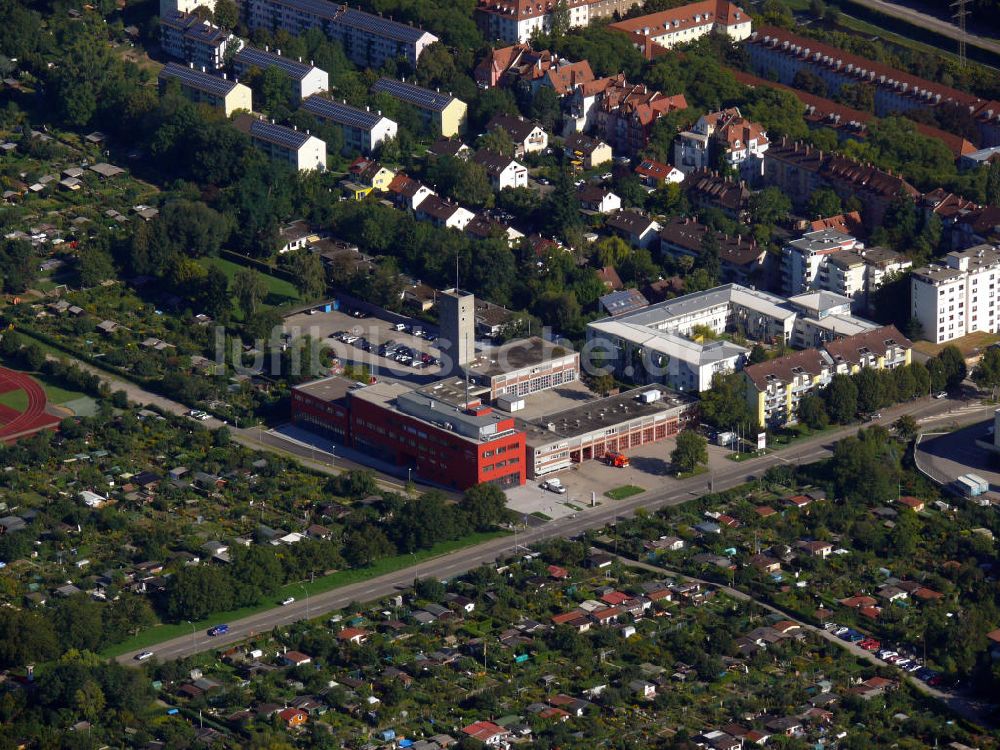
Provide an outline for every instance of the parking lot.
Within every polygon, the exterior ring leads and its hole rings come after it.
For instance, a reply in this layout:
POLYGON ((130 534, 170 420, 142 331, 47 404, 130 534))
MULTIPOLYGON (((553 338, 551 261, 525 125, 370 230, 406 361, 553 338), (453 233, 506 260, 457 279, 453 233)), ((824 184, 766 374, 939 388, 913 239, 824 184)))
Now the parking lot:
MULTIPOLYGON (((394 324, 388 321, 370 316, 359 318, 340 311, 326 312, 305 312, 292 315, 284 320, 284 331, 294 339, 307 335, 333 351, 335 356, 344 364, 363 364, 368 367, 372 374, 382 379, 403 381, 413 384, 421 384, 439 377, 440 366, 423 362, 420 366, 414 366, 413 361, 421 361, 421 354, 438 360, 440 353, 425 337, 397 330, 394 324), (415 357, 409 361, 402 357, 401 362, 379 354, 379 347, 389 342, 407 349, 406 355, 415 357), (340 332, 347 334, 346 338, 334 338, 340 332), (364 342, 368 342, 371 351, 365 351, 364 342)), ((417 326, 421 325, 419 321, 413 321, 417 326)))

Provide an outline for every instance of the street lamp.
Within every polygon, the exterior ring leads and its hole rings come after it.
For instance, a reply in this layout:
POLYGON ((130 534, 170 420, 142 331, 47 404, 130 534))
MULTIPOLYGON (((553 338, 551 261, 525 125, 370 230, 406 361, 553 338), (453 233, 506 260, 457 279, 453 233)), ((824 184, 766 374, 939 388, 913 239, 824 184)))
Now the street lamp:
POLYGON ((197 648, 196 635, 196 631, 195 626, 193 622, 189 620, 185 621, 191 626, 192 646, 196 650, 197 648))
POLYGON ((306 610, 306 620, 310 619, 309 598, 309 592, 307 588, 306 588, 304 584, 300 584, 300 588, 301 588, 305 596, 306 610))

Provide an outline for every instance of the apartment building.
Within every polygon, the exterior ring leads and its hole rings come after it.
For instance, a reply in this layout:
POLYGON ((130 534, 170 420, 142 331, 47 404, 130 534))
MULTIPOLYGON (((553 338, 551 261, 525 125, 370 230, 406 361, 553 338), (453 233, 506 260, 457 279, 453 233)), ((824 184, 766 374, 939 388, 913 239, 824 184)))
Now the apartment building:
POLYGON ((766 133, 761 126, 743 117, 737 107, 702 115, 690 131, 681 132, 675 145, 674 162, 678 169, 686 174, 699 170, 716 168, 723 162, 746 179, 762 173, 762 158, 769 145, 766 133))
POLYGON ((764 155, 764 183, 778 188, 787 195, 797 209, 804 208, 813 192, 820 187, 831 187, 844 201, 855 196, 861 203, 865 226, 871 230, 881 225, 888 206, 902 192, 918 200, 921 194, 902 177, 856 161, 784 139, 771 144, 764 155))
POLYGON ((161 19, 173 13, 179 12, 184 13, 193 13, 198 7, 204 7, 213 12, 215 8, 216 0, 160 0, 159 7, 159 15, 161 19))
POLYGON ((587 26, 591 20, 610 17, 615 14, 623 15, 635 5, 640 5, 639 0, 565 0, 561 3, 551 0, 534 3, 517 0, 480 0, 474 18, 487 40, 498 40, 511 44, 526 43, 536 31, 547 33, 552 30, 552 19, 556 12, 565 13, 569 28, 587 26))
POLYGON ((326 171, 326 143, 309 132, 283 126, 261 119, 249 114, 236 116, 233 125, 249 136, 253 145, 268 155, 272 160, 287 164, 297 171, 326 171))
MULTIPOLYGON (((732 236, 715 232, 713 236, 719 247, 720 279, 723 283, 753 284, 760 287, 760 280, 765 273, 766 248, 758 245, 753 237, 745 238, 739 235, 732 236)), ((682 218, 678 217, 671 220, 662 227, 659 233, 660 245, 660 254, 677 258, 687 256, 698 260, 704 251, 705 237, 712 230, 692 218, 682 218)))
POLYGON ((751 35, 751 19, 742 8, 727 0, 703 0, 672 9, 646 15, 610 24, 609 28, 627 34, 635 46, 644 50, 651 44, 668 49, 680 44, 692 42, 712 32, 724 35, 735 41, 742 41, 751 35))
POLYGON ((474 77, 480 88, 505 87, 520 87, 533 95, 542 86, 550 86, 560 98, 568 93, 578 84, 595 79, 588 61, 572 62, 547 50, 535 51, 527 44, 516 44, 511 46, 489 50, 474 70, 474 77))
POLYGON ((860 245, 858 240, 854 237, 835 230, 825 229, 806 233, 800 238, 790 242, 782 249, 782 286, 786 295, 795 295, 813 289, 826 287, 817 285, 821 270, 825 268, 829 256, 839 252, 852 250, 860 245))
POLYGON ((573 167, 585 170, 589 170, 611 162, 613 158, 613 152, 610 145, 598 139, 592 138, 580 133, 575 133, 565 138, 563 151, 573 167))
POLYGON ((853 303, 852 308, 860 312, 870 311, 872 307, 872 294, 882 285, 886 278, 912 267, 912 261, 901 254, 885 247, 864 248, 859 245, 853 249, 839 252, 825 257, 818 276, 816 286, 851 299, 853 303))
POLYGON ((234 69, 239 76, 245 77, 255 70, 262 72, 269 69, 278 70, 291 81, 296 98, 301 101, 314 94, 325 92, 329 90, 329 77, 327 72, 313 65, 281 55, 280 50, 271 51, 267 46, 263 50, 245 45, 233 58, 234 69))
POLYGON ((169 56, 208 71, 217 71, 226 65, 226 55, 242 48, 243 42, 229 32, 211 24, 191 13, 175 11, 159 19, 161 49, 169 56))
POLYGON ((371 88, 372 93, 384 92, 413 108, 418 112, 426 127, 435 135, 447 137, 457 136, 465 127, 467 108, 466 103, 450 94, 424 88, 408 82, 387 78, 380 78, 371 88))
POLYGON ((494 191, 498 191, 509 188, 526 188, 528 184, 528 174, 527 167, 521 164, 511 157, 486 149, 481 149, 473 155, 471 161, 483 167, 494 191))
POLYGON ((372 112, 367 107, 363 110, 331 99, 325 96, 314 94, 302 102, 302 110, 311 114, 320 119, 340 127, 343 134, 345 152, 358 152, 369 155, 381 142, 396 136, 398 124, 378 112, 372 112))
POLYGON ((880 369, 892 369, 910 364, 913 344, 892 325, 876 328, 854 335, 823 343, 821 347, 803 350, 776 359, 746 367, 743 371, 747 403, 761 428, 783 426, 797 422, 799 404, 803 398, 824 388, 836 374, 853 374, 864 368, 880 369))
POLYGON ((233 80, 212 75, 189 66, 185 66, 169 62, 158 74, 158 81, 161 93, 169 85, 176 83, 185 97, 197 103, 202 103, 212 107, 222 109, 227 117, 239 110, 252 111, 252 94, 250 88, 233 80))
POLYGON ((924 110, 950 106, 972 115, 979 130, 982 146, 1000 145, 1000 102, 983 100, 972 94, 912 75, 878 62, 867 59, 814 39, 803 37, 781 28, 765 26, 751 33, 746 46, 751 66, 758 75, 791 86, 798 71, 807 70, 822 80, 831 96, 838 93, 843 85, 867 84, 873 88, 875 114, 881 117, 917 109, 924 110))
POLYGON ((422 29, 341 4, 322 0, 239 0, 244 20, 250 29, 283 30, 294 36, 299 36, 312 28, 320 28, 331 40, 341 43, 349 60, 362 67, 379 68, 388 61, 403 58, 415 67, 423 50, 438 40, 436 36, 422 29))
POLYGON ((1000 251, 990 245, 979 245, 960 251, 954 251, 945 256, 943 264, 937 263, 915 270, 911 275, 912 316, 921 324, 924 338, 935 343, 943 343, 977 331, 996 332, 1000 326, 997 314, 997 290, 1000 273, 1000 251))

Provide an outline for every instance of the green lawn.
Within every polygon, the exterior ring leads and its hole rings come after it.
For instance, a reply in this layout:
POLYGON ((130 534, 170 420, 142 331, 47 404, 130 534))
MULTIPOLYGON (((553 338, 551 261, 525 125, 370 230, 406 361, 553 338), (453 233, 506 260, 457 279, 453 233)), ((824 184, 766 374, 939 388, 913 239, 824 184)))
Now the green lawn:
POLYGON ((0 405, 6 406, 19 412, 23 412, 27 407, 27 393, 20 389, 10 391, 0 394, 0 405))
POLYGON ((628 498, 645 492, 645 489, 634 485, 625 485, 610 490, 604 493, 608 498, 615 500, 623 500, 628 498))
MULTIPOLYGON (((264 301, 267 306, 279 307, 302 301, 297 289, 292 283, 268 274, 260 273, 267 287, 267 296, 264 301)), ((211 257, 201 259, 201 263, 207 267, 212 266, 217 267, 225 273, 230 283, 238 271, 246 269, 246 267, 224 258, 211 257)))
MULTIPOLYGON (((193 623, 193 636, 205 645, 206 651, 212 646, 204 632, 213 625, 237 620, 274 607, 287 597, 304 598, 305 592, 314 595, 410 567, 426 560, 506 535, 503 531, 470 534, 462 539, 439 543, 430 549, 378 560, 370 567, 340 571, 317 579, 313 582, 293 583, 283 586, 273 598, 260 604, 231 611, 216 613, 207 619, 193 623)), ((149 648, 165 641, 192 633, 192 625, 187 623, 174 624, 159 624, 142 632, 128 640, 110 647, 100 653, 103 658, 113 658, 130 651, 149 648)), ((317 617, 326 613, 316 612, 317 617)))
POLYGON ((69 390, 59 386, 48 383, 40 378, 38 378, 43 386, 47 399, 54 404, 61 404, 83 398, 87 398, 88 395, 79 391, 69 390))

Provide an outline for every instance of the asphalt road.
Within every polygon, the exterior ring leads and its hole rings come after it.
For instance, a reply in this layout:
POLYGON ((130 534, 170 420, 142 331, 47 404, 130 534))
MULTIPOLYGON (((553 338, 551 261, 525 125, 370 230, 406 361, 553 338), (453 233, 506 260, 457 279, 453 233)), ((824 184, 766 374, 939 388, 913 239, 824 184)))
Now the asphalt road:
MULTIPOLYGON (((355 601, 364 602, 381 598, 408 588, 416 578, 433 577, 444 579, 458 576, 483 563, 491 563, 514 552, 515 538, 509 536, 493 540, 420 563, 412 567, 310 597, 286 606, 279 606, 237 621, 229 622, 230 630, 223 636, 208 638, 204 632, 171 639, 151 649, 160 660, 180 658, 242 640, 253 635, 305 618, 313 618, 342 608, 355 601)), ((786 450, 755 458, 685 480, 663 477, 660 486, 629 499, 584 510, 572 517, 517 532, 516 545, 527 545, 557 537, 573 537, 589 529, 602 527, 618 519, 631 517, 638 508, 652 510, 685 502, 708 492, 710 482, 717 492, 746 482, 749 475, 759 476, 768 468, 782 463, 801 464, 813 462, 830 455, 834 442, 857 431, 857 426, 849 426, 802 442, 786 450)), ((952 400, 924 399, 884 410, 880 423, 887 425, 905 412, 924 420, 944 415, 956 405, 952 400)), ((122 663, 135 664, 135 650, 117 658, 122 663)))
MULTIPOLYGON (((886 0, 854 0, 857 4, 906 21, 917 27, 925 28, 957 41, 962 37, 962 33, 957 26, 944 20, 886 0)), ((1000 55, 1000 43, 991 38, 968 33, 965 37, 967 44, 974 45, 1000 55)))

